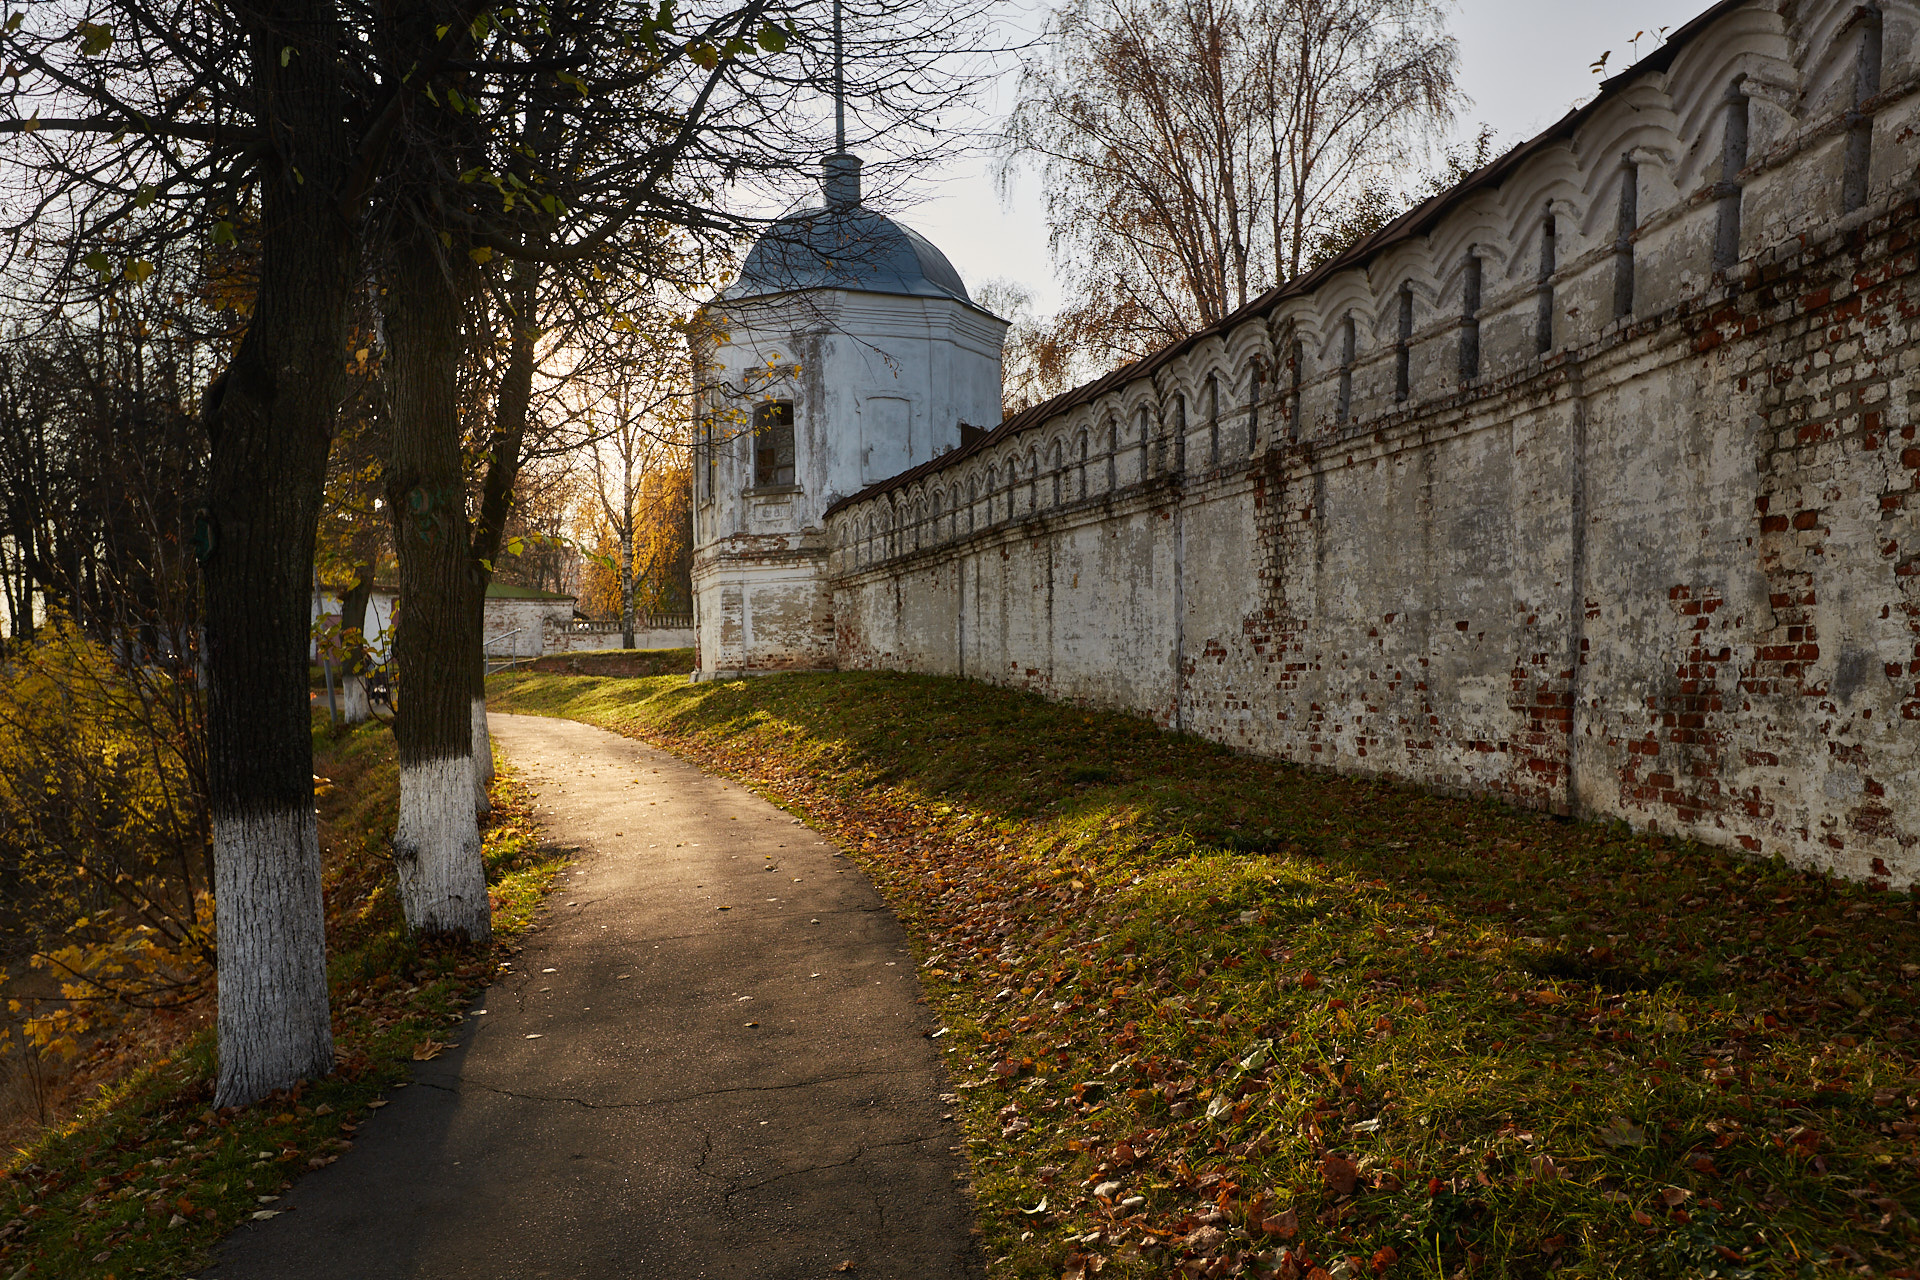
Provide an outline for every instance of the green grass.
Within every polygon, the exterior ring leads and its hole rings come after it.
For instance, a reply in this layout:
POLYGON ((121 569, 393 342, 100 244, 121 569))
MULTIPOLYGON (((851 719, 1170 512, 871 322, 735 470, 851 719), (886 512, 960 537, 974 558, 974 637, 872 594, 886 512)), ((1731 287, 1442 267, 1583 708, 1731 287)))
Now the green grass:
POLYGON ((551 654, 531 661, 521 670, 552 674, 562 674, 586 676, 641 677, 671 674, 686 675, 694 670, 696 657, 694 649, 620 649, 551 654))
POLYGON ((216 1241, 250 1215, 274 1213, 274 1201, 300 1173, 335 1159, 380 1102, 378 1095, 410 1076, 412 1060, 453 1039, 467 995, 489 981, 498 960, 526 928, 565 857, 540 844, 528 792, 502 761, 484 846, 497 936, 492 950, 424 949, 406 933, 385 849, 398 804, 392 733, 375 723, 337 739, 325 735, 325 712, 316 717, 315 768, 333 783, 317 797, 326 862, 329 962, 337 1071, 250 1108, 215 1110, 210 1105, 215 1062, 212 1031, 193 1033, 165 1057, 140 1059, 141 1039, 131 1035, 123 1050, 133 1061, 77 1113, 9 1157, 0 1191, 0 1277, 82 1277, 190 1276, 216 1241))
POLYGON ((1124 716, 1081 711, 982 685, 882 673, 707 683, 504 675, 493 682, 497 709, 570 716, 648 738, 747 781, 849 846, 911 931, 961 1102, 978 1212, 999 1277, 1101 1276, 1275 1274, 1721 1277, 1920 1273, 1920 1071, 1916 1071, 1916 901, 1725 851, 1250 759, 1124 716))

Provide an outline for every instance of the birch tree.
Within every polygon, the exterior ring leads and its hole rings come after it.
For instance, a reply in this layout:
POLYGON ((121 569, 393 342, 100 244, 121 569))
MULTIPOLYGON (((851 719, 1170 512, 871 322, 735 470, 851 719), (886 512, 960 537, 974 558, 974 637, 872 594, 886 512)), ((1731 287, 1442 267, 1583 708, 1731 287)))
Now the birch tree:
POLYGON ((674 485, 688 480, 688 371, 684 345, 667 340, 654 345, 648 359, 627 370, 627 376, 598 400, 598 419, 588 421, 594 433, 585 449, 601 521, 610 536, 623 648, 635 648, 637 592, 641 581, 662 573, 675 549, 670 540, 642 535, 665 519, 671 520, 683 504, 674 485))
POLYGON ((1046 59, 1026 70, 1001 140, 1007 162, 1033 161, 1045 175, 1052 248, 1066 284, 1067 303, 1057 319, 1059 343, 1104 364, 1135 358, 1216 322, 1300 271, 1304 253, 1341 201, 1369 181, 1392 180, 1414 170, 1426 148, 1455 117, 1457 53, 1435 0, 1072 0, 1054 11, 1046 59))

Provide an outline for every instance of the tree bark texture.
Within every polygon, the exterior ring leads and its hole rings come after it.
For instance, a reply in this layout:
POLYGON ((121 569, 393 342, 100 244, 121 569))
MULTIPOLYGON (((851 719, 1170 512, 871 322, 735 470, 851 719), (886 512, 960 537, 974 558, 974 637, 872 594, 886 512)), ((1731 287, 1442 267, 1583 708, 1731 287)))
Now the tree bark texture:
POLYGON ((343 674, 341 686, 341 714, 343 723, 350 726, 363 723, 371 718, 370 695, 366 676, 348 672, 343 674))
POLYGON ((209 786, 217 906, 219 1068, 214 1103, 237 1106, 332 1069, 319 846, 312 797, 308 654, 315 531, 336 407, 341 399, 354 257, 350 228, 325 193, 337 187, 353 151, 344 127, 349 104, 328 52, 339 36, 331 8, 301 0, 283 0, 254 11, 249 61, 273 153, 260 166, 260 259, 255 311, 232 361, 208 395, 206 420, 211 446, 208 492, 196 535, 206 586, 209 786), (302 56, 282 58, 290 40, 302 56))
MULTIPOLYGON (((473 773, 473 801, 477 817, 483 817, 491 812, 489 789, 495 775, 484 695, 469 699, 470 713, 473 773)), ((484 680, 484 661, 481 674, 484 680)))
POLYGON ((460 431, 455 400, 463 298, 436 244, 415 242, 397 252, 386 298, 392 438, 386 485, 399 567, 400 609, 395 641, 398 677, 395 729, 401 778, 400 810, 393 848, 406 919, 415 932, 480 940, 490 937, 490 917, 474 798, 472 668, 481 662, 481 636, 474 623, 476 598, 483 590, 470 555, 460 431))

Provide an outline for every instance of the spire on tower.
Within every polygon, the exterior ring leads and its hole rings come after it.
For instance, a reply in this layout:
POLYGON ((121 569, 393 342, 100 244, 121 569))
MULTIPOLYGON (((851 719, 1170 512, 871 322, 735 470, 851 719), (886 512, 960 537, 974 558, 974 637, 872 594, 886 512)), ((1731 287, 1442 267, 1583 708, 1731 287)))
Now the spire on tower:
POLYGON ((861 202, 860 178, 861 160, 847 151, 845 109, 842 0, 833 0, 833 81, 836 135, 836 151, 823 159, 823 188, 829 207, 846 209, 858 207, 861 202))
POLYGON ((836 153, 846 153, 845 102, 843 52, 842 0, 834 0, 833 14, 834 95, 836 130, 836 153))

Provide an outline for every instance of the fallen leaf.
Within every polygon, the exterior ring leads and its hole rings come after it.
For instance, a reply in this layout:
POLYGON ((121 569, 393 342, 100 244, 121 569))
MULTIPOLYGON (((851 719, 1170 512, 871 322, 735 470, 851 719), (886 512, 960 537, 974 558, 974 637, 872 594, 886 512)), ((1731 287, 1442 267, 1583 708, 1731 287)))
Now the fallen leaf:
POLYGON ((1359 1170, 1353 1162, 1340 1155, 1330 1153, 1322 1160, 1321 1169, 1322 1175, 1327 1184, 1337 1195, 1346 1196, 1354 1194, 1358 1184, 1359 1170))
POLYGON ((1298 1233, 1298 1223, 1296 1210, 1290 1207, 1280 1213, 1267 1216, 1260 1223, 1260 1229, 1264 1234, 1286 1240, 1292 1240, 1298 1233))
POLYGON ((1197 1254, 1208 1255, 1225 1243, 1227 1236, 1225 1232, 1215 1226, 1201 1226, 1184 1238, 1183 1243, 1197 1254))
POLYGON ((1647 1144, 1644 1130, 1625 1117, 1616 1115, 1605 1129, 1600 1130, 1598 1136, 1603 1143, 1612 1148, 1631 1147, 1640 1147, 1647 1144))
POLYGON ((413 1048, 412 1057, 414 1061, 430 1061, 452 1046, 452 1042, 441 1042, 431 1039, 427 1039, 422 1041, 413 1048))

